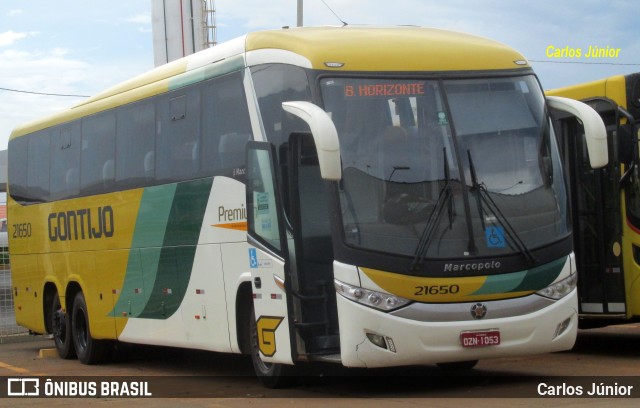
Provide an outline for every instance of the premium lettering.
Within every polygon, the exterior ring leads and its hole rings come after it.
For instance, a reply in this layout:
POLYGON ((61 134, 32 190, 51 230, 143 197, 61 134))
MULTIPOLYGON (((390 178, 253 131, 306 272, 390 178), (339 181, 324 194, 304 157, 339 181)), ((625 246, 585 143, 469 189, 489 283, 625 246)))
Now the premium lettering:
POLYGON ((93 209, 89 208, 84 209, 50 213, 48 217, 48 225, 49 237, 51 242, 78 240, 108 238, 112 237, 115 231, 113 208, 110 205, 93 209))
POLYGON ((247 218, 246 209, 243 204, 242 207, 238 208, 228 209, 223 206, 219 206, 218 211, 218 222, 227 222, 246 221, 247 218))

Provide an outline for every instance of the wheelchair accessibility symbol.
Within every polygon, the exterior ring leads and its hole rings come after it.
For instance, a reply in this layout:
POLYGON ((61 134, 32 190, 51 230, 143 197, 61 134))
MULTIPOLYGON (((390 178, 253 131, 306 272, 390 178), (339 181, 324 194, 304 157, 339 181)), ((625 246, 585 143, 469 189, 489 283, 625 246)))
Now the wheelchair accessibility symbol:
POLYGON ((488 248, 505 248, 506 244, 504 233, 504 229, 501 227, 487 227, 485 232, 486 242, 488 248))
POLYGON ((258 268, 259 264, 257 257, 257 253, 255 248, 250 248, 249 251, 250 267, 253 268, 258 268))
POLYGON ((272 268, 273 264, 271 260, 269 259, 259 259, 258 256, 257 250, 254 248, 249 248, 249 264, 250 268, 254 269, 255 268, 272 268))

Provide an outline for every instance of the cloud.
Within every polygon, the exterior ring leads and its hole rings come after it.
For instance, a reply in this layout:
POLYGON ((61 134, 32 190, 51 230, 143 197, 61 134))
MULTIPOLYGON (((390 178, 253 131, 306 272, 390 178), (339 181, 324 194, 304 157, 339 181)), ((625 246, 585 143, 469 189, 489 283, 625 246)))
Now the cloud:
MULTIPOLYGON (((90 95, 151 68, 153 58, 149 56, 150 43, 147 35, 131 35, 150 32, 152 19, 148 0, 121 2, 102 2, 97 15, 94 2, 79 2, 73 13, 62 9, 54 2, 38 0, 36 5, 32 2, 20 2, 19 9, 5 8, 4 15, 12 18, 1 29, 10 31, 0 32, 0 74, 3 87, 55 93, 84 94, 90 95), (110 23, 95 28, 90 36, 77 36, 78 30, 88 31, 98 17, 110 23), (28 21, 32 26, 17 25, 28 21), (30 32, 35 25, 39 32, 30 32)), ((379 0, 324 0, 339 17, 350 24, 391 25, 415 25, 462 31, 494 39, 515 48, 532 60, 546 60, 545 51, 548 45, 582 47, 593 45, 622 48, 621 57, 613 62, 639 63, 640 47, 634 2, 622 0, 544 0, 514 3, 504 0, 447 0, 396 0, 391 3, 379 0)), ((279 28, 296 25, 296 2, 291 0, 274 0, 267 2, 243 0, 224 0, 216 3, 217 40, 222 42, 254 30, 279 28)), ((79 99, 15 94, 0 90, 0 150, 4 144, 2 138, 18 123, 73 105, 79 99)), ((545 87, 556 87, 640 69, 636 66, 615 66, 558 64, 547 61, 533 64, 545 87)), ((304 1, 304 25, 340 25, 340 21, 322 1, 304 1)))
MULTIPOLYGON (((87 59, 68 48, 56 47, 46 50, 0 49, 0 74, 3 88, 42 93, 77 95, 93 95, 142 72, 149 68, 144 61, 127 59, 119 60, 112 59, 107 64, 87 59)), ((67 109, 84 100, 84 98, 40 95, 14 92, 0 90, 0 150, 6 149, 8 136, 14 128, 27 122, 67 109)))
MULTIPOLYGON (((4 18, 0 24, 0 87, 20 91, 74 95, 93 95, 124 80, 137 75, 153 66, 153 59, 146 50, 150 47, 148 34, 133 38, 132 33, 149 31, 151 24, 151 17, 148 0, 129 1, 117 6, 107 2, 92 6, 81 2, 73 9, 61 9, 57 3, 39 0, 12 7, 0 7, 0 17, 4 18), (88 32, 93 29, 91 36, 81 36, 78 32, 88 32), (109 24, 103 24, 101 19, 105 19, 109 24)), ((74 97, 49 96, 0 90, 0 150, 6 149, 8 136, 14 128, 25 123, 67 109, 85 99, 74 97)))
MULTIPOLYGON (((0 70, 3 78, 1 87, 25 91, 61 94, 84 94, 83 90, 91 79, 91 75, 93 70, 91 65, 70 57, 70 51, 63 48, 56 48, 46 51, 29 51, 10 49, 0 52, 0 70)), ((81 98, 59 97, 0 91, 0 110, 3 114, 0 120, 0 150, 6 148, 7 139, 12 129, 23 123, 64 109, 82 100, 81 98)))
POLYGON ((37 32, 15 32, 12 30, 0 33, 0 47, 4 46, 8 46, 13 44, 17 41, 37 34, 37 32))
POLYGON ((130 16, 124 19, 125 22, 137 24, 151 25, 152 20, 151 17, 151 13, 149 12, 144 12, 146 13, 142 13, 130 16))

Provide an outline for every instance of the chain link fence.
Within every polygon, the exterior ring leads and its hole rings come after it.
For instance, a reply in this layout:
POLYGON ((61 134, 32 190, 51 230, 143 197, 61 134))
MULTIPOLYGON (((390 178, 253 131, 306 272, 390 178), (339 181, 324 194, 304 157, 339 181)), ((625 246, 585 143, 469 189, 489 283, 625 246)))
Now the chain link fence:
MULTIPOLYGON (((11 337, 28 333, 26 328, 16 325, 12 292, 10 260, 8 247, 5 242, 0 242, 0 343, 2 343, 11 337)), ((2 241, 1 236, 0 241, 2 241)))

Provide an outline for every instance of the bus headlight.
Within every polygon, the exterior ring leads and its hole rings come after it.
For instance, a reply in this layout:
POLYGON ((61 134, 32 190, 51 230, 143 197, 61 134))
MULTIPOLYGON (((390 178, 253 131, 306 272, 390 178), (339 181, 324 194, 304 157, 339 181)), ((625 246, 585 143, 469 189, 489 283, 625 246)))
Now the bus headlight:
POLYGON ((344 283, 338 280, 334 280, 334 283, 337 293, 353 301, 382 311, 391 311, 405 306, 411 302, 410 300, 400 297, 388 294, 370 290, 344 283))
POLYGON ((535 293, 539 295, 556 300, 560 299, 567 295, 576 288, 577 284, 577 273, 573 273, 573 274, 566 278, 541 290, 535 293))

